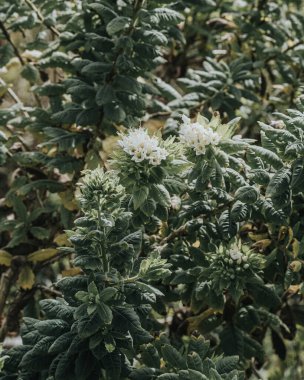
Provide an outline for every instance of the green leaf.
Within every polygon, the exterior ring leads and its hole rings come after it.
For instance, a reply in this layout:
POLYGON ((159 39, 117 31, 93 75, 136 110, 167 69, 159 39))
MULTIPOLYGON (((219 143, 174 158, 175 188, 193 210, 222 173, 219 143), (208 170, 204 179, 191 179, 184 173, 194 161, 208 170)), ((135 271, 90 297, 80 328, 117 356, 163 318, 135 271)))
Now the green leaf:
POLYGON ((138 188, 134 191, 132 196, 133 204, 135 210, 141 207, 147 199, 149 192, 149 188, 145 186, 141 186, 143 187, 138 188))
POLYGON ((173 24, 173 25, 183 21, 184 18, 182 14, 172 9, 163 7, 161 8, 155 8, 151 11, 149 15, 149 22, 155 25, 165 26, 173 24))
POLYGON ((145 346, 143 351, 141 354, 142 359, 144 363, 147 367, 156 368, 160 368, 160 359, 159 354, 157 350, 152 344, 149 344, 145 346))
POLYGON ((156 202, 165 207, 169 207, 171 203, 171 200, 170 195, 168 191, 165 187, 164 185, 153 185, 150 189, 150 195, 156 202))
POLYGON ((221 344, 221 346, 226 356, 227 355, 237 355, 241 358, 243 357, 244 353, 244 341, 243 332, 235 326, 232 324, 228 324, 223 330, 220 334, 221 344))
POLYGON ((67 350, 71 343, 73 336, 74 338, 74 333, 72 332, 68 332, 60 336, 54 341, 50 347, 49 346, 48 352, 52 354, 56 354, 61 352, 65 352, 67 350))
POLYGON ((304 158, 297 158, 299 159, 295 160, 292 166, 292 171, 291 188, 293 189, 297 189, 300 191, 302 190, 303 192, 304 184, 304 158))
POLYGON ((115 380, 120 379, 121 370, 122 366, 122 354, 117 350, 115 350, 115 351, 104 356, 101 360, 107 374, 107 378, 110 380, 115 380))
POLYGON ((250 186, 242 186, 236 191, 235 196, 236 199, 246 204, 251 204, 256 202, 258 198, 258 193, 256 189, 254 187, 250 186))
POLYGON ((75 371, 76 379, 83 380, 89 379, 91 378, 91 374, 94 369, 96 363, 96 359, 95 358, 90 351, 79 352, 77 359, 75 361, 75 371))
POLYGON ((158 374, 160 371, 154 368, 137 368, 139 369, 135 369, 129 376, 130 379, 133 380, 149 380, 155 378, 154 376, 158 374))
POLYGON ((217 370, 219 374, 227 374, 232 371, 236 369, 238 369, 237 368, 239 361, 239 357, 237 356, 228 356, 220 359, 216 362, 216 370, 217 370))
POLYGON ((65 189, 65 185, 56 181, 52 180, 45 179, 41 180, 37 180, 30 183, 22 186, 18 189, 17 193, 20 195, 24 196, 28 194, 30 192, 34 190, 43 190, 48 191, 52 193, 55 193, 63 191, 65 189))
POLYGON ((30 82, 36 82, 40 77, 39 71, 37 69, 33 64, 27 64, 23 69, 21 73, 22 76, 30 82))
POLYGON ((270 196, 278 195, 284 193, 289 186, 291 174, 289 168, 287 168, 283 167, 276 172, 271 179, 267 187, 266 192, 267 195, 270 196))
POLYGON ((185 358, 181 355, 179 351, 177 351, 174 347, 167 344, 165 344, 161 349, 164 360, 171 366, 174 368, 179 369, 185 369, 187 368, 187 364, 185 358))
POLYGON ((102 325, 100 317, 98 313, 94 313, 90 318, 87 318, 79 322, 78 327, 78 333, 80 338, 83 339, 90 337, 102 328, 102 325))
POLYGON ((99 87, 96 94, 96 103, 100 106, 104 105, 104 104, 112 102, 114 99, 115 101, 115 94, 113 90, 113 88, 111 84, 106 84, 104 85, 99 87))
POLYGON ((110 307, 104 303, 102 302, 101 302, 96 305, 97 307, 97 311, 99 315, 101 320, 106 324, 111 324, 113 317, 112 311, 110 307))
POLYGON ((160 297, 164 296, 164 294, 158 289, 157 288, 145 283, 137 281, 136 284, 136 285, 141 291, 153 294, 160 297))
POLYGON ((113 122, 117 122, 118 123, 124 121, 126 118, 126 113, 120 104, 113 102, 112 102, 104 105, 104 113, 105 117, 113 122))
POLYGON ((114 79, 113 84, 114 88, 118 91, 122 91, 133 94, 140 94, 141 92, 141 86, 139 82, 134 78, 130 76, 116 75, 114 79))
POLYGON ((57 123, 67 124, 71 124, 75 123, 77 115, 81 112, 82 109, 80 107, 74 108, 70 107, 62 111, 55 113, 52 117, 53 120, 57 123))
POLYGON ((127 29, 130 25, 130 18, 120 16, 113 19, 107 24, 106 29, 107 33, 111 36, 112 36, 121 31, 127 29))
POLYGON ((42 227, 31 227, 30 231, 33 236, 40 240, 44 240, 49 238, 50 234, 50 230, 47 229, 42 227))
MULTIPOLYGON (((27 209, 24 203, 20 198, 16 197, 14 197, 13 200, 13 207, 18 219, 22 221, 26 222, 26 221, 28 217, 27 213, 27 209)), ((18 189, 20 190, 22 187, 18 189)))
POLYGON ((256 303, 267 308, 278 308, 281 303, 280 299, 276 293, 273 287, 262 284, 256 283, 248 283, 246 286, 248 290, 254 297, 256 303))
POLYGON ((148 199, 150 198, 146 199, 144 203, 140 206, 142 212, 147 216, 152 216, 154 213, 156 209, 156 202, 152 199, 148 199))
POLYGON ((62 380, 69 379, 69 375, 74 373, 74 364, 75 363, 71 362, 71 358, 68 356, 67 352, 66 352, 59 356, 59 358, 57 360, 57 365, 55 373, 55 378, 59 380, 62 380))
POLYGON ((256 156, 260 157, 261 158, 271 165, 276 169, 280 169, 282 167, 283 163, 281 159, 279 158, 277 154, 262 147, 255 145, 257 146, 253 146, 251 145, 249 149, 248 147, 248 151, 254 152, 256 156))
POLYGON ((81 126, 96 125, 100 122, 100 114, 98 109, 96 108, 88 108, 90 109, 85 109, 83 110, 79 113, 78 114, 75 121, 76 123, 77 124, 81 126))
POLYGON ((101 291, 100 296, 101 301, 106 302, 114 298, 118 291, 116 288, 111 287, 107 287, 101 291))

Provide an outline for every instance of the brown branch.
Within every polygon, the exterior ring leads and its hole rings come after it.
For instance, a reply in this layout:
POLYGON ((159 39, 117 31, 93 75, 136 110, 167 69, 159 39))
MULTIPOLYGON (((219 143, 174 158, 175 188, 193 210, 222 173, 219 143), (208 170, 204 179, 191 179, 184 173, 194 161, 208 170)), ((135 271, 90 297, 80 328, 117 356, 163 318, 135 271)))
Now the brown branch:
POLYGON ((60 34, 60 32, 53 26, 48 25, 45 21, 45 19, 41 12, 40 11, 36 6, 31 0, 25 0, 25 2, 37 15, 40 21, 53 33, 57 36, 61 35, 60 34))
POLYGON ((162 245, 164 245, 173 240, 177 237, 185 235, 187 233, 187 229, 188 225, 186 222, 185 224, 181 226, 177 229, 172 231, 169 235, 161 240, 159 244, 162 245))
POLYGON ((281 54, 285 54, 289 51, 304 43, 301 39, 300 41, 297 42, 292 45, 291 45, 282 51, 269 57, 265 60, 265 63, 267 63, 272 60, 276 58, 277 56, 277 55, 281 54))
POLYGON ((41 290, 43 293, 48 294, 54 297, 62 297, 62 293, 61 292, 56 290, 43 285, 37 285, 37 289, 41 290))
POLYGON ((8 332, 19 332, 21 312, 34 295, 37 289, 35 286, 31 289, 27 290, 21 290, 17 296, 11 304, 8 309, 8 311, 0 332, 0 340, 2 341, 5 337, 8 332))
POLYGON ((12 269, 13 268, 9 268, 3 273, 2 274, 0 282, 0 316, 2 316, 11 287, 15 279, 16 275, 12 269))
POLYGON ((58 254, 47 260, 42 262, 41 264, 35 266, 34 272, 37 273, 43 268, 47 267, 49 265, 65 257, 66 256, 73 254, 75 252, 66 251, 62 251, 64 252, 59 252, 58 254))
POLYGON ((38 284, 30 289, 24 290, 20 290, 14 300, 10 305, 5 319, 0 331, 0 340, 2 341, 5 337, 7 333, 14 332, 19 333, 20 325, 20 320, 22 311, 35 294, 37 290, 41 290, 42 292, 47 293, 53 297, 62 297, 62 293, 54 289, 52 289, 40 284, 38 284))
POLYGON ((18 49, 11 39, 11 38, 3 22, 1 20, 0 22, 0 28, 8 42, 12 47, 21 64, 21 65, 25 65, 25 62, 22 57, 18 49))
MULTIPOLYGON (((14 256, 11 262, 10 267, 7 271, 2 274, 0 282, 0 316, 2 317, 10 292, 11 288, 16 281, 19 275, 20 271, 26 260, 25 256, 14 256)), ((3 327, 7 325, 8 317, 7 315, 1 329, 2 332, 3 327)), ((0 339, 3 338, 0 331, 0 339)))
MULTIPOLYGON (((15 92, 9 87, 7 89, 7 91, 12 98, 16 104, 19 104, 23 106, 23 104, 22 102, 15 92)), ((4 86, 9 86, 8 85, 1 77, 0 79, 0 84, 4 86)), ((29 116, 27 112, 25 111, 23 111, 26 116, 29 116)))

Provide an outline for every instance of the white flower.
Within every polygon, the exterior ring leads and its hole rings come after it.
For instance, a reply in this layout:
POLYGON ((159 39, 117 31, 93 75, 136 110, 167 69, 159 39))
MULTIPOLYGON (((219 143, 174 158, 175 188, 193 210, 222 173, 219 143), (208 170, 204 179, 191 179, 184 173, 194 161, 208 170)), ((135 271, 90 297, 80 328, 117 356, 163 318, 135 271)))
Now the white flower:
POLYGON ((221 139, 220 135, 207 125, 207 123, 204 125, 198 122, 192 123, 190 119, 183 114, 182 119, 183 123, 180 128, 180 141, 185 144, 189 148, 195 149, 196 155, 204 154, 208 145, 218 145, 221 139))
POLYGON ((150 137, 145 129, 141 128, 132 130, 126 135, 120 133, 121 139, 117 142, 123 150, 129 155, 130 155, 132 160, 138 163, 147 160, 151 165, 155 166, 160 165, 162 160, 165 160, 168 155, 166 149, 159 147, 158 139, 154 136, 150 137))
POLYGON ((173 210, 179 210, 181 206, 181 198, 176 195, 173 195, 171 198, 171 206, 173 210))
POLYGON ((232 260, 237 261, 242 261, 243 257, 243 254, 239 251, 241 250, 235 249, 233 249, 229 251, 229 256, 230 256, 232 260))

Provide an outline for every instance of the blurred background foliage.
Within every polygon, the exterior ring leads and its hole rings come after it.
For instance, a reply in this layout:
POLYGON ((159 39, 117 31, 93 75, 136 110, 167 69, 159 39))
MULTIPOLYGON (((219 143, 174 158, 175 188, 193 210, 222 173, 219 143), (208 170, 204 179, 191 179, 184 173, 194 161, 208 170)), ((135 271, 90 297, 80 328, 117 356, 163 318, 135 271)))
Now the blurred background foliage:
MULTIPOLYGON (((258 121, 271 122, 271 113, 292 108, 297 97, 302 92, 304 59, 304 24, 303 1, 235 0, 189 0, 181 1, 127 0, 73 1, 47 0, 0 0, 0 262, 1 274, 0 289, 1 339, 9 334, 18 336, 20 312, 30 316, 39 316, 37 299, 59 295, 51 285, 58 276, 71 276, 79 273, 72 266, 66 252, 57 248, 69 244, 64 231, 72 227, 79 208, 74 193, 81 171, 107 165, 106 161, 116 140, 115 133, 141 123, 152 131, 162 129, 163 134, 175 134, 181 113, 193 117, 199 112, 208 117, 217 110, 225 121, 239 115, 241 119, 239 134, 256 139, 259 134, 258 121)), ((268 365, 269 379, 302 379, 301 331, 296 341, 288 343, 286 368, 273 354, 268 365)))

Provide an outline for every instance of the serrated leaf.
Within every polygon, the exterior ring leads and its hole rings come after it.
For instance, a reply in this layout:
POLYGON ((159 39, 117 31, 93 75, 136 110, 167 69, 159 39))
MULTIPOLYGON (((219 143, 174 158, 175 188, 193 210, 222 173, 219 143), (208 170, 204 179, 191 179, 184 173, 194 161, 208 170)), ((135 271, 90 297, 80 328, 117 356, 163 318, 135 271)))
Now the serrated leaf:
POLYGON ((235 194, 235 198, 240 201, 246 204, 251 204, 256 202, 258 198, 258 193, 256 189, 254 187, 250 186, 243 186, 239 188, 238 189, 235 194))
POLYGON ((164 360, 171 366, 174 368, 179 369, 185 369, 187 368, 187 364, 185 358, 181 355, 179 351, 172 346, 165 344, 161 349, 164 360))
POLYGON ((134 208, 135 210, 139 208, 139 207, 143 205, 147 198, 149 193, 149 188, 145 186, 142 186, 134 191, 132 197, 134 208))
POLYGON ((99 302, 96 306, 97 312, 99 316, 102 321, 103 322, 108 325, 109 324, 111 324, 113 317, 112 311, 110 307, 104 303, 103 302, 99 302))
POLYGON ((232 371, 236 369, 238 369, 237 368, 239 361, 239 357, 237 356, 228 356, 220 359, 216 362, 216 370, 217 370, 219 374, 227 374, 232 371))
POLYGON ((266 190, 266 194, 271 197, 277 195, 284 193, 289 186, 291 174, 289 168, 287 168, 283 167, 276 172, 271 179, 268 185, 266 190))
POLYGON ((130 18, 121 16, 120 16, 113 19, 107 24, 106 29, 107 33, 111 36, 112 36, 121 31, 127 29, 130 25, 130 18))
POLYGON ((104 105, 104 104, 112 102, 114 99, 115 101, 115 94, 111 85, 110 84, 106 84, 104 85, 99 87, 96 94, 96 103, 100 106, 104 105))

